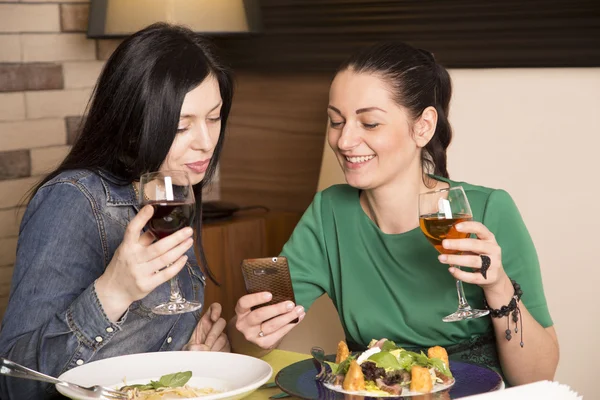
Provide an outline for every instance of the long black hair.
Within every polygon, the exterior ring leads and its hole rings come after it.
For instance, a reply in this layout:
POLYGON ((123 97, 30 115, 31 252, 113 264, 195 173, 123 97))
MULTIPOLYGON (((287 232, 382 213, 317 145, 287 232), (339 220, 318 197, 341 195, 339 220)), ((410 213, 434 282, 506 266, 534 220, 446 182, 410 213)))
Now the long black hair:
POLYGON ((417 49, 405 43, 399 42, 384 42, 365 48, 353 55, 340 66, 337 73, 350 69, 358 73, 368 73, 380 75, 392 89, 393 97, 397 104, 405 108, 410 112, 413 119, 417 119, 427 107, 432 106, 437 110, 438 118, 434 136, 425 147, 421 154, 421 160, 424 171, 430 171, 437 175, 448 178, 446 151, 452 139, 452 129, 448 120, 449 106, 452 90, 451 79, 446 69, 438 63, 430 52, 421 49, 417 49))
POLYGON ((196 239, 201 259, 209 274, 213 278, 207 266, 201 243, 202 188, 209 183, 215 172, 223 145, 227 120, 231 106, 233 94, 233 79, 230 71, 222 65, 213 52, 211 44, 199 35, 184 27, 157 22, 130 36, 121 43, 107 61, 95 87, 80 134, 64 161, 38 185, 33 190, 32 197, 42 185, 66 170, 79 169, 108 172, 127 185, 139 179, 142 174, 159 169, 165 160, 176 135, 182 104, 187 93, 199 85, 211 74, 217 79, 222 100, 220 135, 204 179, 193 188, 196 199, 196 239))

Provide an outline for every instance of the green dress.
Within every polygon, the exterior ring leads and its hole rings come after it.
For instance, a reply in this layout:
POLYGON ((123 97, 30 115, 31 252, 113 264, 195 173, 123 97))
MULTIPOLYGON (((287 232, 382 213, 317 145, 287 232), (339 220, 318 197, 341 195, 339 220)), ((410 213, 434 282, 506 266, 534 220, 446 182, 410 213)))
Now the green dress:
MULTIPOLYGON (((359 201, 359 190, 346 185, 335 185, 317 194, 281 252, 288 259, 297 303, 308 309, 316 299, 325 293, 331 298, 338 312, 349 346, 355 350, 363 349, 372 339, 387 338, 406 348, 417 349, 438 345, 446 347, 451 359, 481 363, 501 373, 497 355, 491 317, 448 323, 443 322, 442 318, 456 310, 458 302, 455 283, 446 266, 438 261, 438 253, 418 227, 402 234, 384 234, 364 212, 359 201)), ((463 186, 472 208, 474 220, 483 222, 494 235, 502 249, 503 265, 508 276, 520 284, 523 291, 522 302, 537 321, 546 328, 552 325, 543 290, 539 263, 534 245, 518 210, 510 195, 506 192, 435 177, 454 186, 463 186)), ((464 284, 467 299, 473 308, 483 308, 484 292, 478 285, 464 284)))

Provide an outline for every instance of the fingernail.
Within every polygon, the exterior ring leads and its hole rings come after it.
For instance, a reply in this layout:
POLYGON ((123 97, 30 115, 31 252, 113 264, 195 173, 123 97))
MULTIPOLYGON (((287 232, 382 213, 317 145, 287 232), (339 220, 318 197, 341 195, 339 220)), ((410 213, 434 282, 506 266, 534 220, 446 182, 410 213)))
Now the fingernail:
POLYGON ((272 298, 272 294, 270 293, 265 293, 264 295, 264 299, 267 300, 271 300, 272 298))
POLYGON ((298 306, 300 307, 297 307, 296 311, 299 315, 300 314, 304 313, 304 308, 302 306, 298 306))
POLYGON ((452 274, 455 272, 455 268, 453 267, 451 267, 447 270, 452 274))
POLYGON ((193 233, 193 229, 189 227, 185 227, 187 228, 184 228, 184 233, 187 235, 192 235, 193 233))
POLYGON ((443 262, 447 261, 447 255, 443 254, 438 256, 439 261, 443 262))
POLYGON ((449 248, 450 246, 450 242, 447 240, 443 240, 442 242, 442 246, 445 248, 449 248))
POLYGON ((463 227, 463 224, 458 223, 460 224, 455 225, 456 230, 461 231, 463 227))
POLYGON ((294 307, 295 306, 293 302, 288 302, 286 305, 286 309, 288 310, 292 310, 294 307))
POLYGON ((306 315, 306 313, 303 313, 299 315, 299 319, 302 320, 306 315))

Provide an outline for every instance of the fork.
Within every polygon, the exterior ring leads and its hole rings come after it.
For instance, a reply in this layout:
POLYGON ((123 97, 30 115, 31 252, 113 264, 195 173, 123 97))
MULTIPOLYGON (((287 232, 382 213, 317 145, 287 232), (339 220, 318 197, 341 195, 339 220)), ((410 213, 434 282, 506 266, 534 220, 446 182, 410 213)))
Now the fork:
POLYGON ((315 377, 316 380, 323 383, 335 384, 337 377, 332 373, 328 372, 328 367, 325 362, 325 353, 323 349, 316 346, 311 348, 311 354, 313 357, 313 362, 316 361, 315 365, 320 367, 320 371, 315 377))
POLYGON ((30 369, 4 358, 0 357, 0 374, 8 376, 39 381, 46 382, 62 386, 80 392, 80 393, 95 399, 122 400, 127 400, 128 397, 126 393, 97 385, 90 387, 85 387, 72 383, 66 382, 30 369))

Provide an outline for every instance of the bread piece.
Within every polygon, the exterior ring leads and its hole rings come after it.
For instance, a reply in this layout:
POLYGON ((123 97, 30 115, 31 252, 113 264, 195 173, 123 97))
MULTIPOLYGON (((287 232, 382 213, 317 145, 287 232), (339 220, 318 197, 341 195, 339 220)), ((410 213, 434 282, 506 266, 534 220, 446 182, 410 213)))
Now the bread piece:
POLYGON ((349 355, 350 353, 345 341, 340 341, 338 344, 336 356, 336 361, 334 361, 338 364, 345 360, 349 355))
POLYGON ((364 375, 360 366, 354 359, 350 364, 348 371, 344 379, 342 386, 344 390, 354 391, 358 391, 365 390, 365 384, 364 375))
POLYGON ((411 377, 410 390, 416 392, 424 393, 428 393, 432 391, 433 387, 432 379, 428 368, 417 366, 413 366, 411 369, 411 377))
POLYGON ((439 346, 435 346, 428 349, 427 356, 430 358, 437 358, 442 360, 449 369, 449 361, 447 352, 444 347, 439 346))

